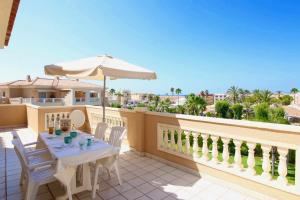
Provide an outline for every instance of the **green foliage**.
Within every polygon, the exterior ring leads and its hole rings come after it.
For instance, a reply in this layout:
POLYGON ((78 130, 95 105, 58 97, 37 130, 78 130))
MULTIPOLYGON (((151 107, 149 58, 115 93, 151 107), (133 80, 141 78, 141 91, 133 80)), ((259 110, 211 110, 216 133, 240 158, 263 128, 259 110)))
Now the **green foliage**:
POLYGON ((266 103, 263 103, 259 104, 254 107, 255 119, 255 120, 264 122, 268 122, 269 120, 269 105, 266 103))
POLYGON ((203 114, 203 113, 206 109, 207 102, 206 104, 206 102, 203 98, 192 93, 193 94, 189 94, 187 98, 186 104, 185 104, 187 111, 188 114, 195 115, 203 114))
POLYGON ((274 108, 270 109, 270 121, 274 123, 284 124, 288 124, 288 121, 283 117, 285 117, 285 113, 283 108, 281 107, 277 107, 279 108, 274 108))
POLYGON ((215 110, 217 114, 218 117, 223 118, 227 118, 227 114, 229 110, 230 105, 228 101, 224 100, 220 101, 218 101, 215 106, 215 110))
POLYGON ((186 110, 185 106, 179 105, 176 107, 176 112, 181 114, 185 114, 186 110))
POLYGON ((231 109, 233 113, 233 118, 236 119, 240 119, 242 118, 243 110, 243 106, 240 104, 235 104, 231 106, 231 109))
POLYGON ((279 99, 282 105, 290 105, 293 100, 293 97, 289 95, 285 95, 279 98, 279 99))
POLYGON ((216 117, 215 114, 216 113, 208 112, 206 114, 207 117, 216 117))
POLYGON ((137 105, 137 107, 145 107, 145 103, 139 102, 137 105))
POLYGON ((112 102, 111 107, 116 108, 121 108, 121 104, 117 103, 113 103, 112 102))
POLYGON ((234 86, 232 86, 227 90, 227 94, 230 101, 235 104, 236 103, 239 101, 239 91, 240 91, 238 87, 234 86))
POLYGON ((282 124, 288 124, 288 122, 285 118, 285 113, 283 108, 282 107, 272 108, 266 103, 262 103, 255 106, 254 110, 255 114, 255 120, 265 122, 277 123, 282 124))

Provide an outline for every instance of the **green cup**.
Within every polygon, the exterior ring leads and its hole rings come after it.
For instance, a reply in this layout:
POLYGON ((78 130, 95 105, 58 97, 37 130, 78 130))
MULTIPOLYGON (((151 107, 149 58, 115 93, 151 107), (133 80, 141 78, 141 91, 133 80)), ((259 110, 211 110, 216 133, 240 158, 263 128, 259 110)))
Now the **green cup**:
POLYGON ((77 132, 75 131, 71 131, 70 134, 71 137, 73 138, 77 137, 77 132))
POLYGON ((72 137, 68 136, 64 137, 64 140, 65 144, 70 144, 72 141, 72 137))
POLYGON ((62 130, 61 129, 57 129, 56 131, 55 129, 55 135, 60 136, 62 134, 62 130))
POLYGON ((92 140, 93 139, 89 138, 87 140, 87 146, 91 146, 92 144, 92 140))

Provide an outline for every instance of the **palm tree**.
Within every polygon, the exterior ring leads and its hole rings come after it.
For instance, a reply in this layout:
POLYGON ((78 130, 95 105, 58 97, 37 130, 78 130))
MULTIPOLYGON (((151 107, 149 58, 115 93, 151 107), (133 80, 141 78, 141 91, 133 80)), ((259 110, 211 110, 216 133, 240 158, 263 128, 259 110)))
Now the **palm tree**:
POLYGON ((192 93, 188 95, 186 105, 188 113, 189 114, 193 115, 197 115, 201 114, 202 115, 206 108, 207 103, 206 102, 203 98, 192 93))
POLYGON ((260 92, 260 94, 261 100, 260 98, 261 103, 266 103, 270 104, 270 103, 272 99, 272 92, 268 90, 264 90, 260 92))
POLYGON ((179 104, 179 95, 181 94, 182 90, 179 88, 178 87, 175 91, 176 95, 177 93, 178 101, 178 106, 179 104))
POLYGON ((294 105, 296 102, 296 93, 297 93, 300 91, 296 88, 292 88, 291 91, 292 95, 293 93, 294 99, 294 105))
POLYGON ((254 91, 253 89, 253 97, 256 103, 260 103, 261 101, 261 91, 259 89, 255 89, 254 91))
POLYGON ((172 94, 173 97, 174 95, 174 89, 175 91, 174 87, 171 87, 170 90, 172 94))
POLYGON ((156 109, 160 101, 160 96, 156 95, 154 97, 155 110, 156 109))
POLYGON ((239 101, 239 88, 235 86, 231 86, 227 91, 227 95, 228 95, 230 100, 235 104, 239 101))

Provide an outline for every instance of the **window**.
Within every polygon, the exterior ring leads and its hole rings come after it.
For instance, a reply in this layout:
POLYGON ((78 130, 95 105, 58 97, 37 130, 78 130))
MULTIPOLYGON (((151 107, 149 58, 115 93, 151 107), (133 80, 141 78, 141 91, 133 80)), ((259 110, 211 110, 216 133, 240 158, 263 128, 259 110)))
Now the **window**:
POLYGON ((5 97, 5 91, 2 92, 2 97, 5 97))

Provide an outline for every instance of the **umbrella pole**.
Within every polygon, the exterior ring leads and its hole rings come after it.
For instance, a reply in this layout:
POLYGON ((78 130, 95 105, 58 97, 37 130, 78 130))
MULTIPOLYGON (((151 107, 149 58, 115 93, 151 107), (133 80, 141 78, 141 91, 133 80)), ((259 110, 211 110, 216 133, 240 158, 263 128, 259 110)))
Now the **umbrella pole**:
POLYGON ((103 85, 102 98, 102 122, 105 122, 105 97, 106 83, 106 76, 105 75, 103 81, 104 81, 103 85))

